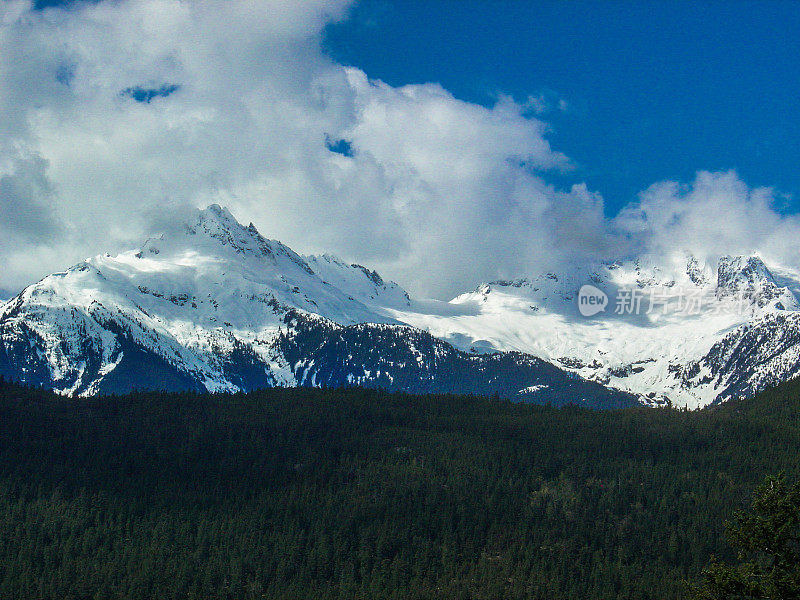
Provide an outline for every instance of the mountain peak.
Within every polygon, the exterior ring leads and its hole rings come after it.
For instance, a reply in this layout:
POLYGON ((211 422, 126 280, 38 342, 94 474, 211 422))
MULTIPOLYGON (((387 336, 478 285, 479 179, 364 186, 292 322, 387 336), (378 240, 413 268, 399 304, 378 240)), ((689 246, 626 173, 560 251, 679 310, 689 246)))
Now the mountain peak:
POLYGON ((174 252, 204 252, 211 255, 255 256, 261 259, 266 258, 276 263, 276 254, 285 255, 298 264, 305 270, 309 270, 299 256, 279 242, 264 238, 252 223, 246 227, 239 222, 228 209, 217 204, 211 204, 207 208, 196 210, 177 231, 168 232, 148 239, 142 247, 139 254, 157 255, 165 251, 169 256, 174 252))
POLYGON ((243 227, 228 209, 217 204, 211 204, 206 208, 198 211, 195 218, 191 220, 187 224, 187 228, 197 234, 198 229, 202 229, 209 233, 227 232, 232 234, 237 233, 259 234, 254 226, 250 228, 243 227))
POLYGON ((206 220, 214 220, 221 223, 229 224, 241 227, 241 225, 227 207, 223 207, 218 204, 214 203, 199 211, 201 219, 206 220))
MULTIPOLYGON (((209 238, 214 244, 230 248, 237 254, 262 256, 274 260, 276 251, 282 254, 295 254, 278 242, 274 242, 263 237, 252 222, 247 226, 242 225, 227 208, 216 204, 211 204, 205 209, 198 211, 195 217, 186 224, 186 233, 190 236, 197 236, 201 238, 209 238)), ((196 239, 191 245, 197 245, 196 239)))
POLYGON ((774 284, 774 278, 764 262, 758 256, 724 256, 719 259, 717 273, 717 285, 719 289, 735 292, 766 284, 774 284))
MULTIPOLYGON (((741 295, 754 301, 761 307, 785 295, 784 300, 793 304, 791 293, 785 288, 778 285, 769 269, 759 256, 724 256, 719 259, 717 274, 717 298, 741 295)), ((782 300, 781 307, 786 304, 782 300)))

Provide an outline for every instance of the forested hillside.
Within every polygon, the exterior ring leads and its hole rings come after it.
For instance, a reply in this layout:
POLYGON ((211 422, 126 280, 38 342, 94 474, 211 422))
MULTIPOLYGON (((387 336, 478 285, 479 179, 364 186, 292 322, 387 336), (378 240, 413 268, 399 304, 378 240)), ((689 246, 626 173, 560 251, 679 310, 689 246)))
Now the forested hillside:
POLYGON ((785 470, 792 481, 800 477, 800 384, 791 382, 752 399, 691 413, 656 408, 612 411, 541 407, 480 398, 403 395, 361 390, 277 389, 243 395, 149 394, 70 400, 7 383, 0 384, 0 598, 500 598, 681 598, 685 579, 696 577, 712 553, 727 557, 722 521, 748 504, 753 487, 767 474, 785 470))

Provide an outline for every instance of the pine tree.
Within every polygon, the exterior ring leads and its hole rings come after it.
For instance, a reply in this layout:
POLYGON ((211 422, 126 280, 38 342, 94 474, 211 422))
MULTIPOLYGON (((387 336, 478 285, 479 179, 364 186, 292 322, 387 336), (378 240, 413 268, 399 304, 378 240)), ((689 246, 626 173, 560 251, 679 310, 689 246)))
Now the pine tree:
POLYGON ((703 571, 704 582, 693 590, 693 599, 698 600, 789 600, 800 599, 800 481, 790 486, 782 475, 769 477, 756 489, 751 513, 738 512, 732 523, 726 523, 730 543, 738 549, 739 564, 731 565, 713 559, 708 567, 703 571))

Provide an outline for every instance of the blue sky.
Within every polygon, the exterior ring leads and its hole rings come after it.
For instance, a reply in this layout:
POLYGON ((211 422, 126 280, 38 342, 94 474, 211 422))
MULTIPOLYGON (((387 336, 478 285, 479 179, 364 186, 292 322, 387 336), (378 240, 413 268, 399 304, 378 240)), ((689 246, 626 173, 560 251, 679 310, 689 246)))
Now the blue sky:
POLYGON ((607 212, 612 214, 656 180, 691 181, 696 171, 734 169, 752 186, 771 186, 794 196, 790 209, 800 209, 800 2, 763 1, 759 2, 628 2, 460 0, 360 0, 346 22, 329 26, 324 39, 326 51, 338 62, 354 65, 392 85, 435 81, 461 99, 490 106, 502 92, 522 102, 530 95, 565 100, 567 111, 552 110, 540 116, 553 127, 549 137, 554 147, 568 155, 578 167, 566 180, 583 181, 604 195, 607 212))

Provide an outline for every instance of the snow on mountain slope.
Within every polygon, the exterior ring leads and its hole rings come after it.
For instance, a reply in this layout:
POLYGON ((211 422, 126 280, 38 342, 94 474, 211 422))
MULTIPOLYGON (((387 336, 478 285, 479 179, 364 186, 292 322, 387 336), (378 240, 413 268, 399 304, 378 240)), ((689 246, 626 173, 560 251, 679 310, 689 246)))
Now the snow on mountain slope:
MULTIPOLYGON (((64 393, 94 393, 100 380, 113 369, 122 352, 116 336, 109 331, 108 321, 124 328, 127 340, 179 365, 210 391, 232 391, 240 386, 226 378, 218 357, 243 345, 252 350, 259 360, 271 365, 275 383, 285 383, 291 379, 268 348, 279 329, 284 305, 322 314, 338 323, 391 322, 342 290, 318 277, 305 260, 281 243, 265 239, 253 227, 242 227, 227 210, 215 205, 203 211, 176 236, 148 240, 141 249, 114 256, 96 256, 61 273, 53 274, 27 289, 0 309, 1 332, 7 340, 20 341, 21 331, 37 340, 36 352, 46 360, 57 389, 64 393), (97 365, 87 364, 83 357, 96 356, 97 365)), ((363 280, 357 290, 364 296, 385 294, 386 284, 375 282, 359 268, 338 264, 329 268, 330 274, 341 273, 338 279, 363 280)), ((395 284, 390 291, 402 295, 395 284)))
MULTIPOLYGON (((260 327, 265 316, 259 305, 265 299, 320 314, 339 323, 382 322, 388 320, 358 298, 390 296, 386 285, 375 273, 376 282, 361 267, 346 265, 340 261, 311 258, 316 267, 325 263, 324 277, 314 271, 307 260, 279 242, 263 238, 252 225, 243 228, 226 209, 214 205, 199 213, 197 221, 188 225, 182 235, 148 240, 140 251, 113 257, 99 257, 89 261, 105 272, 113 272, 116 281, 132 283, 161 308, 170 308, 163 299, 181 299, 171 313, 185 315, 184 305, 187 301, 194 311, 194 319, 206 324, 218 323, 218 316, 224 314, 231 327, 249 331, 260 327), (352 289, 336 287, 341 282, 352 283, 352 289)), ((390 282, 393 294, 405 294, 396 285, 390 282)))
POLYGON ((340 290, 346 290, 350 298, 358 301, 372 308, 376 315, 384 313, 386 308, 396 308, 400 309, 410 306, 411 301, 408 293, 395 283, 391 281, 384 281, 378 273, 358 264, 347 264, 333 255, 326 254, 315 256, 304 256, 305 261, 322 280, 340 290))
POLYGON ((281 243, 262 237, 253 226, 242 227, 227 210, 214 205, 196 215, 179 233, 150 239, 140 249, 113 256, 100 255, 40 281, 0 307, 0 374, 72 395, 89 395, 142 388, 232 391, 279 385, 379 385, 389 389, 437 392, 498 393, 514 399, 555 403, 576 402, 599 407, 635 405, 635 398, 584 380, 533 357, 508 354, 503 358, 470 356, 425 333, 400 324, 389 312, 410 309, 412 303, 404 290, 362 266, 351 265, 329 255, 302 257, 281 243))
POLYGON ((671 402, 693 408, 740 395, 745 395, 800 373, 798 338, 800 328, 797 295, 797 277, 785 270, 775 277, 758 257, 723 257, 715 264, 702 264, 691 256, 677 255, 666 261, 645 257, 633 261, 577 268, 566 274, 547 274, 533 279, 493 282, 452 300, 447 307, 430 304, 422 310, 390 311, 397 320, 419 327, 468 351, 514 350, 537 356, 605 385, 634 393, 651 403, 671 402), (610 303, 605 312, 589 319, 579 314, 578 291, 587 283, 607 293, 610 303), (733 362, 731 356, 747 356, 747 361, 733 362), (781 344, 766 344, 780 334, 781 344))

